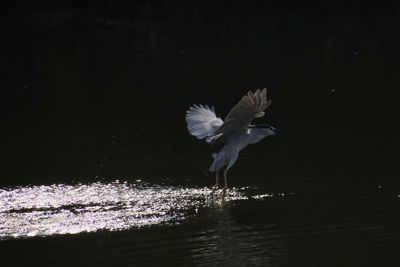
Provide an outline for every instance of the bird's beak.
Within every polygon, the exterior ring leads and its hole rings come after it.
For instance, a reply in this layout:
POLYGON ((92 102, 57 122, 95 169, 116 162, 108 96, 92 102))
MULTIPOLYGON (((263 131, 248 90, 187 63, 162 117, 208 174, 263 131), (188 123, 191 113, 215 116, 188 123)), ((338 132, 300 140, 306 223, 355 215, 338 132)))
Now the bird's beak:
POLYGON ((283 133, 286 131, 279 129, 275 128, 273 129, 275 133, 283 133))

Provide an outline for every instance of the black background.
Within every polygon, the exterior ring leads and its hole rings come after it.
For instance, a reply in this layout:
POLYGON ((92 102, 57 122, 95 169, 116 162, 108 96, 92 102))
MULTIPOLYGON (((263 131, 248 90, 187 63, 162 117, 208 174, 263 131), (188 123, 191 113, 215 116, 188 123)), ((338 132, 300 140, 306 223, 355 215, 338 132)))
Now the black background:
MULTIPOLYGON (((339 167, 356 174, 370 174, 363 181, 380 177, 391 178, 396 174, 398 85, 399 31, 398 6, 377 3, 316 1, 295 4, 278 1, 256 1, 251 3, 215 1, 57 1, 9 1, 4 4, 1 29, 2 41, 0 45, 0 69, 3 106, 3 184, 52 183, 59 179, 85 179, 96 176, 96 171, 90 172, 84 164, 90 156, 73 150, 106 145, 105 139, 116 139, 134 146, 140 136, 153 145, 149 151, 143 151, 143 158, 153 153, 154 147, 162 147, 172 142, 196 142, 188 138, 183 118, 186 109, 193 103, 215 105, 218 114, 223 118, 246 91, 266 87, 273 102, 267 117, 268 122, 287 131, 273 151, 289 168, 318 167, 322 164, 326 171, 337 171, 339 167), (68 152, 73 159, 65 159, 68 152), (69 173, 72 168, 81 170, 69 173)), ((193 150, 184 156, 194 161, 193 150)), ((130 173, 140 176, 145 173, 130 173)))

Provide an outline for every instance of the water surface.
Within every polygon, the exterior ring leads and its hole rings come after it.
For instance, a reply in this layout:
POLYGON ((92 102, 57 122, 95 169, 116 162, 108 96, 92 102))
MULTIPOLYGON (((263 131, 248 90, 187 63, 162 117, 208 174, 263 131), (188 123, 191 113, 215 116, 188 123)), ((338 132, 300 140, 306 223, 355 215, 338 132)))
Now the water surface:
MULTIPOLYGON (((14 189, 3 189, 0 193, 0 238, 4 239, 9 238, 41 236, 49 236, 59 234, 75 234, 85 232, 95 232, 99 230, 115 231, 141 227, 145 226, 171 224, 178 222, 198 212, 199 208, 211 205, 220 205, 224 202, 243 199, 248 199, 245 195, 235 190, 229 190, 224 200, 217 192, 212 198, 209 188, 193 188, 160 186, 144 184, 139 180, 135 183, 130 183, 117 181, 107 184, 99 183, 71 185, 57 184, 46 186, 21 187, 14 189)), ((252 198, 259 199, 270 195, 256 195, 252 198)))

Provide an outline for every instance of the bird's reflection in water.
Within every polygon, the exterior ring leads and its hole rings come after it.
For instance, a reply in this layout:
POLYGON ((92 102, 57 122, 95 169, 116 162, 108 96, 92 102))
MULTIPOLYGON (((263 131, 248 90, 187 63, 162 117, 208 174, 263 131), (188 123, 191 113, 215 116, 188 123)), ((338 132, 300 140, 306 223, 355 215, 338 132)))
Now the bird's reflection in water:
POLYGON ((225 201, 217 199, 209 199, 206 205, 200 213, 207 218, 207 229, 202 232, 197 236, 188 240, 195 244, 192 254, 196 263, 201 266, 211 265, 215 266, 276 266, 278 261, 281 249, 280 241, 276 240, 276 235, 272 235, 274 225, 265 225, 257 229, 253 227, 240 224, 233 218, 231 213, 232 207, 237 204, 230 200, 225 201))

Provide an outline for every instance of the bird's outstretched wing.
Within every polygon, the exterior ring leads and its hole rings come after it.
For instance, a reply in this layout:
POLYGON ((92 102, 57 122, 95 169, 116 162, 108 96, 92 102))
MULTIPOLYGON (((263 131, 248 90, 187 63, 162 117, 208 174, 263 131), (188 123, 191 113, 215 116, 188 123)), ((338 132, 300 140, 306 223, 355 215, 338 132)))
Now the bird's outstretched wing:
MULTIPOLYGON (((209 136, 215 132, 223 123, 222 119, 216 116, 214 107, 210 107, 201 105, 195 105, 188 110, 187 109, 186 116, 187 127, 191 135, 195 135, 197 139, 203 139, 209 136)), ((209 142, 213 139, 207 138, 206 141, 209 142)))
POLYGON ((254 118, 258 118, 264 116, 264 110, 268 108, 271 104, 271 100, 267 100, 267 91, 265 87, 263 90, 257 89, 255 93, 250 91, 245 95, 242 98, 236 106, 232 108, 232 109, 227 116, 223 125, 214 132, 213 135, 220 135, 218 134, 226 135, 231 133, 241 131, 246 133, 248 129, 251 122, 254 118))

